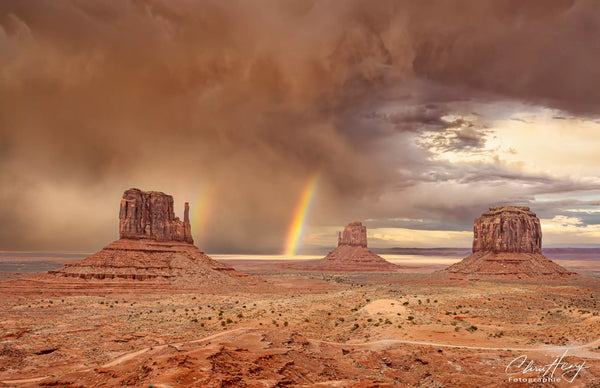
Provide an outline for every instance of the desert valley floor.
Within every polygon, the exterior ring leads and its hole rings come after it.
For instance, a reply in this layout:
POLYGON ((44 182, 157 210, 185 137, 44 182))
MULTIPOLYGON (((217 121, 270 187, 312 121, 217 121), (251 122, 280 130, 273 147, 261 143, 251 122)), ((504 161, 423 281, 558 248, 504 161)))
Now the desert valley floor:
MULTIPOLYGON (((327 273, 293 272, 280 262, 264 260, 223 260, 249 276, 248 284, 240 288, 191 286, 181 287, 152 282, 73 279, 56 283, 37 276, 0 281, 0 386, 44 386, 77 387, 108 386, 172 387, 183 386, 212 387, 240 386, 245 387, 309 386, 372 387, 549 386, 600 387, 600 283, 594 261, 560 262, 568 268, 587 275, 560 282, 455 281, 436 278, 432 273, 439 265, 413 267, 399 273, 327 273), (532 366, 550 365, 559 358, 560 364, 545 375, 551 382, 515 383, 515 378, 541 378, 544 372, 523 369, 532 360, 532 366)), ((23 276, 5 273, 3 280, 23 276)))

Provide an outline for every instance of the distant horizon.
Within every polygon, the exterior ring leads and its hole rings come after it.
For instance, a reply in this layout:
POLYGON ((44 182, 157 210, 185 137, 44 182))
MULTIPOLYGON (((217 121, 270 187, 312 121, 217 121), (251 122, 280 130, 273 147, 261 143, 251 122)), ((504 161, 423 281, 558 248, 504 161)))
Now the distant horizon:
MULTIPOLYGON (((86 251, 48 250, 0 250, 0 257, 9 257, 13 254, 38 256, 42 258, 46 255, 48 256, 57 257, 64 255, 76 257, 79 256, 87 256, 93 254, 103 248, 96 250, 86 251)), ((432 251, 438 250, 442 251, 463 250, 471 251, 473 247, 401 247, 381 248, 368 246, 373 252, 383 254, 392 254, 393 250, 432 251)), ((251 251, 242 252, 238 251, 234 252, 214 252, 202 251, 208 255, 244 255, 253 256, 257 255, 280 256, 287 256, 284 253, 273 250, 268 250, 259 252, 251 251)), ((335 245, 330 247, 322 247, 310 249, 300 249, 296 255, 287 255, 290 256, 307 256, 324 255, 335 248, 335 245)), ((600 249, 600 244, 589 246, 577 245, 555 246, 542 247, 542 252, 547 250, 558 249, 566 249, 587 250, 600 249)))

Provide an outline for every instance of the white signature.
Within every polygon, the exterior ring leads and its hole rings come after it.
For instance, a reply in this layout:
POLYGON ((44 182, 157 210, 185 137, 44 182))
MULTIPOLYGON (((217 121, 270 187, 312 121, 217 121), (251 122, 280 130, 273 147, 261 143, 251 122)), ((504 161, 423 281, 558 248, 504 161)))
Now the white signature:
POLYGON ((522 355, 517 357, 508 364, 505 371, 508 375, 523 374, 534 372, 543 372, 542 377, 547 378, 554 378, 557 370, 566 381, 571 382, 578 376, 583 369, 588 369, 591 367, 585 365, 585 361, 578 363, 569 363, 562 360, 566 357, 568 350, 565 350, 561 357, 557 357, 551 364, 541 365, 532 360, 528 361, 527 355, 522 355))

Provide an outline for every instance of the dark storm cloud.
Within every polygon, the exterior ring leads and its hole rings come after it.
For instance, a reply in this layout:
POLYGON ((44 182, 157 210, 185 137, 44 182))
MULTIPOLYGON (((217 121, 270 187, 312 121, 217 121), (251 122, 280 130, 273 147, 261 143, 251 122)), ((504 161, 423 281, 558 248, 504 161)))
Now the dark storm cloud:
POLYGON ((420 131, 424 129, 440 129, 447 125, 441 118, 448 112, 440 109, 437 105, 429 104, 425 106, 412 107, 403 112, 396 112, 385 114, 369 113, 365 118, 383 121, 392 125, 395 129, 403 131, 420 131))
POLYGON ((456 165, 445 161, 419 165, 420 171, 414 171, 410 178, 411 185, 393 194, 388 194, 388 200, 379 205, 377 203, 368 208, 369 214, 372 218, 366 223, 369 228, 402 228, 418 230, 472 231, 473 221, 491 206, 512 205, 530 206, 540 218, 551 219, 558 215, 579 217, 583 225, 596 219, 598 213, 574 212, 573 209, 597 209, 598 201, 586 201, 571 199, 557 201, 537 200, 536 196, 569 193, 573 195, 598 190, 599 185, 575 178, 557 178, 549 175, 531 174, 509 169, 502 165, 475 163, 456 165))
MULTIPOLYGON (((431 180, 461 179, 473 183, 493 180, 538 181, 497 170, 457 172, 443 165, 437 173, 424 154, 408 145, 381 152, 387 135, 383 121, 399 134, 429 130, 444 135, 447 142, 438 144, 450 150, 478 150, 486 140, 485 128, 444 121, 451 102, 483 98, 514 98, 592 115, 600 101, 599 11, 595 3, 583 1, 405 1, 345 1, 162 1, 158 0, 34 2, 7 0, 0 3, 0 189, 0 248, 97 248, 116 235, 116 211, 121 192, 132 186, 174 193, 176 203, 194 202, 205 185, 212 189, 210 226, 199 238, 207 251, 236 251, 270 249, 281 245, 302 186, 315 170, 322 170, 318 211, 322 223, 338 222, 357 200, 376 199, 387 191, 431 180), (375 120, 367 114, 391 101, 407 109, 375 120)), ((440 208, 440 218, 454 219, 454 210, 440 208)))
MULTIPOLYGON (((436 3, 436 14, 448 13, 451 23, 439 23, 439 19, 430 14, 431 31, 424 31, 425 38, 417 43, 414 68, 419 75, 448 84, 467 85, 480 89, 549 104, 573 111, 597 114, 596 107, 600 99, 597 92, 600 79, 600 53, 599 49, 600 26, 597 22, 600 12, 596 2, 591 1, 529 1, 457 2, 436 3)), ((432 9, 419 2, 419 15, 426 15, 432 9)), ((422 18, 411 19, 420 23, 422 18)))
POLYGON ((439 153, 448 152, 462 152, 466 151, 473 152, 483 151, 489 132, 484 128, 477 128, 473 122, 463 118, 459 118, 450 122, 446 122, 445 128, 434 132, 430 132, 429 136, 426 136, 421 143, 428 148, 434 150, 439 153))

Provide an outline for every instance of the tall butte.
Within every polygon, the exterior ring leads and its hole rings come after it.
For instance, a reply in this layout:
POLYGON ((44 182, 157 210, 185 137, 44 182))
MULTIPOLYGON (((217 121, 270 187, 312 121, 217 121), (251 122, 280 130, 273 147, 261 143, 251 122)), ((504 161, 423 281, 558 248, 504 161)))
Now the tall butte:
POLYGON ((176 216, 173 209, 173 197, 164 193, 151 191, 146 192, 133 188, 124 192, 120 205, 119 222, 120 239, 110 244, 98 252, 80 261, 49 272, 53 276, 89 279, 105 279, 154 280, 175 283, 219 284, 236 282, 246 276, 236 272, 230 267, 217 262, 199 250, 193 243, 189 218, 189 203, 185 203, 183 222, 176 216))
POLYGON ((330 252, 323 259, 317 260, 303 266, 303 269, 308 269, 321 271, 352 272, 398 272, 399 267, 387 261, 367 248, 367 231, 365 226, 360 222, 352 222, 344 228, 343 232, 338 232, 338 244, 337 248, 330 252))
POLYGON ((541 254, 542 235, 540 222, 536 215, 528 207, 520 206, 499 206, 492 207, 479 218, 475 220, 474 228, 473 253, 468 257, 444 270, 454 277, 463 278, 537 279, 558 279, 575 275, 541 254))

